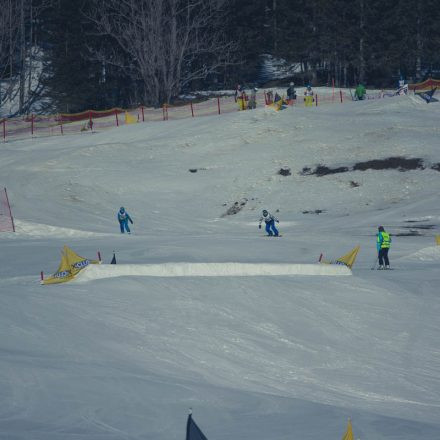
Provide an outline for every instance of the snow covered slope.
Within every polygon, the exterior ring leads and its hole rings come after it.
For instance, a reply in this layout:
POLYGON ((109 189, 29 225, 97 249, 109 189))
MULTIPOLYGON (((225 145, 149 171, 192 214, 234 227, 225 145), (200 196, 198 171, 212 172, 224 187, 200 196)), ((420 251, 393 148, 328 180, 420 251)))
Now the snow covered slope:
POLYGON ((188 407, 209 439, 275 440, 341 438, 350 416, 356 439, 437 439, 440 431, 440 296, 440 256, 433 236, 440 233, 440 174, 435 168, 440 161, 438 121, 440 106, 424 104, 411 96, 308 108, 289 108, 281 112, 265 109, 218 116, 124 126, 104 133, 20 141, 0 145, 0 186, 7 187, 18 232, 0 235, 0 418, 0 439, 139 439, 170 440, 183 438, 188 407), (73 283, 40 287, 39 272, 53 273, 59 265, 61 248, 66 244, 82 256, 95 259, 98 249, 108 264, 115 250, 117 266, 90 267, 73 283), (358 244, 362 246, 351 276, 288 275, 282 268, 315 264, 321 252, 330 260, 341 256, 358 244), (392 234, 391 264, 396 271, 370 271, 375 261, 375 234, 379 224, 392 234), (421 159, 413 170, 381 169, 353 170, 356 164, 398 156, 421 159), (267 238, 257 225, 263 207, 279 218, 282 238, 267 238), (134 220, 133 235, 120 235, 115 213, 123 205, 134 220), (346 167, 349 171, 319 176, 312 174, 320 164, 330 169, 346 167), (277 173, 285 166, 292 171, 287 177, 277 173), (146 267, 159 276, 147 276, 146 267))

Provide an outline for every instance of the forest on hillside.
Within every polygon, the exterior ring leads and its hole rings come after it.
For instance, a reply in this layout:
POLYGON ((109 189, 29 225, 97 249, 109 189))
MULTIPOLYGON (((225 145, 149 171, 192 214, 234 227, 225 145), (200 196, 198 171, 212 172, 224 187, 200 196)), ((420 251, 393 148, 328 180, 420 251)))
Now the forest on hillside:
POLYGON ((158 106, 165 102, 172 103, 180 94, 198 90, 218 90, 235 87, 237 83, 262 86, 275 79, 264 66, 274 61, 289 66, 285 80, 294 80, 297 85, 307 84, 320 85, 352 86, 360 82, 373 87, 393 87, 400 75, 408 81, 419 81, 429 76, 440 77, 440 3, 436 0, 131 0, 0 0, 0 112, 5 101, 17 100, 18 114, 27 114, 37 101, 41 112, 77 112, 90 108, 98 109, 139 104, 158 106))

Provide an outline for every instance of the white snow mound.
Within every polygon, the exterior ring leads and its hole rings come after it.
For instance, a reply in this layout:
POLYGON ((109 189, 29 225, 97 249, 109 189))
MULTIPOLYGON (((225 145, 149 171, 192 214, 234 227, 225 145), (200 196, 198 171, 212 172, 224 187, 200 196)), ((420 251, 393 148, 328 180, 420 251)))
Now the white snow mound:
POLYGON ((240 276, 282 276, 297 275, 320 276, 344 276, 351 275, 351 271, 348 267, 341 265, 309 264, 284 264, 256 263, 236 263, 232 262, 218 263, 181 263, 149 264, 113 265, 109 264, 103 265, 92 265, 87 267, 81 272, 76 280, 82 282, 106 278, 126 276, 178 277, 208 277, 215 276, 219 277, 240 276))

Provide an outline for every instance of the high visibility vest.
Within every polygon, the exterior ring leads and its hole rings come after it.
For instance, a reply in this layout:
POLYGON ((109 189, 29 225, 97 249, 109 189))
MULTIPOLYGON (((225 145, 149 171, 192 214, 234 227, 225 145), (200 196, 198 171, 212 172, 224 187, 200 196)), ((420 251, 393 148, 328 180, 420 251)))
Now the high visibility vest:
POLYGON ((382 249, 386 248, 390 248, 391 238, 390 239, 390 234, 386 232, 380 232, 378 235, 377 239, 378 243, 381 243, 381 247, 382 249), (380 238, 382 235, 382 243, 380 239, 380 238))

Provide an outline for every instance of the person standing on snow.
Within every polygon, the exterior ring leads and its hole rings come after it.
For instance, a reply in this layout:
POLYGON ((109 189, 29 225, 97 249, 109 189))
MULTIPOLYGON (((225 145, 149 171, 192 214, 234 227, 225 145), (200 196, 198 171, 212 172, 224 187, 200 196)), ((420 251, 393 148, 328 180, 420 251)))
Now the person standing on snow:
POLYGON ((405 81, 402 76, 401 76, 398 82, 398 88, 396 94, 399 95, 406 95, 408 92, 408 86, 409 85, 405 84, 405 81))
POLYGON ((242 96, 243 90, 240 84, 237 84, 235 91, 234 97, 235 101, 236 103, 237 101, 237 99, 242 96))
POLYGON ((313 106, 314 98, 314 94, 310 84, 309 84, 304 92, 304 98, 305 106, 313 106))
POLYGON ((259 229, 261 229, 261 225, 263 220, 265 221, 266 226, 265 228, 268 235, 269 236, 277 236, 279 235, 279 231, 277 230, 275 226, 275 222, 279 223, 279 220, 271 214, 266 210, 262 210, 262 216, 259 221, 259 229))
POLYGON ((120 226, 120 232, 123 234, 126 230, 129 235, 131 233, 130 229, 128 225, 128 220, 132 224, 134 223, 133 222, 131 218, 127 212, 126 212, 124 207, 121 207, 117 214, 117 216, 120 226))
POLYGON ((390 248, 391 240, 390 234, 385 231, 383 226, 378 227, 377 241, 376 243, 377 247, 379 263, 379 270, 386 269, 390 269, 390 265, 388 257, 388 252, 390 248))
POLYGON ((296 100, 296 93, 295 89, 294 84, 293 82, 290 82, 290 84, 288 88, 287 89, 287 99, 290 100, 296 100))
POLYGON ((256 95, 258 90, 255 86, 251 91, 249 99, 247 108, 250 109, 255 109, 256 107, 256 102, 257 98, 256 95))
POLYGON ((355 96, 357 100, 364 100, 366 96, 366 90, 364 85, 360 83, 359 83, 355 90, 355 96))

